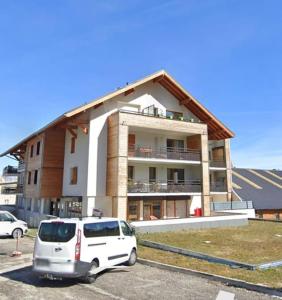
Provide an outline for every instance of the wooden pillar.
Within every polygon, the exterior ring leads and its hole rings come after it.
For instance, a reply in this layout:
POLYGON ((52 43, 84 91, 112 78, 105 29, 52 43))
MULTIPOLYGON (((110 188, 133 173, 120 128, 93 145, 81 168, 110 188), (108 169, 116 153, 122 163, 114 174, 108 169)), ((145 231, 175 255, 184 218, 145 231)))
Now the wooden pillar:
POLYGON ((128 126, 121 123, 119 119, 119 115, 118 113, 109 117, 108 122, 108 148, 107 171, 107 196, 112 196, 112 212, 113 216, 123 219, 127 219, 127 188, 128 176, 127 172, 128 150, 128 126))
POLYGON ((140 200, 139 205, 139 220, 142 221, 143 219, 143 208, 144 204, 143 200, 140 200))
POLYGON ((230 151, 230 139, 225 139, 224 142, 224 147, 226 163, 226 171, 227 189, 227 200, 230 201, 232 200, 232 165, 230 151))
POLYGON ((210 190, 209 169, 209 165, 208 144, 208 135, 206 134, 202 134, 201 137, 201 147, 202 167, 202 205, 203 215, 206 216, 210 216, 210 190))
POLYGON ((166 207, 167 203, 165 202, 167 202, 165 198, 164 200, 162 200, 163 214, 163 219, 166 219, 167 218, 167 214, 166 216, 167 213, 167 211, 166 207))

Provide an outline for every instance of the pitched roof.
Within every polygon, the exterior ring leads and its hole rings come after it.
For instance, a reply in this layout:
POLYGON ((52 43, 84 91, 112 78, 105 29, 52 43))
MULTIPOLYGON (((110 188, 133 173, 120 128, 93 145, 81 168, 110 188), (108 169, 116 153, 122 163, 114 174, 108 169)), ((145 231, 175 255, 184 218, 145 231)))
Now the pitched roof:
POLYGON ((3 156, 16 151, 22 145, 45 130, 81 113, 91 108, 94 108, 113 98, 122 94, 126 95, 137 87, 150 81, 156 82, 160 84, 170 92, 188 109, 203 122, 208 125, 208 131, 210 139, 225 139, 234 137, 234 133, 229 129, 191 95, 165 71, 163 70, 157 72, 142 79, 127 85, 124 87, 103 96, 71 110, 63 114, 42 128, 27 137, 0 155, 3 156))
POLYGON ((232 180, 234 184, 233 187, 234 191, 238 194, 241 199, 248 201, 248 200, 253 201, 254 208, 259 210, 262 209, 282 209, 282 171, 274 170, 251 169, 237 168, 233 168, 233 173, 232 180))

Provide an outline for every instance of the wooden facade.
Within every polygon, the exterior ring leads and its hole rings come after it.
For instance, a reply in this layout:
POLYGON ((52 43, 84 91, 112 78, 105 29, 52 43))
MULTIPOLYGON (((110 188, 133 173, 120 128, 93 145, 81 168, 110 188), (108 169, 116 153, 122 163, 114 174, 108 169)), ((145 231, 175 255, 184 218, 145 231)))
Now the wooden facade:
POLYGON ((65 133, 65 129, 55 127, 47 130, 43 133, 28 141, 25 155, 26 171, 24 193, 25 198, 57 198, 61 197, 62 193, 63 170, 64 162, 65 133), (36 170, 38 174, 37 183, 34 183, 34 178, 36 170), (40 151, 38 155, 36 151, 38 141, 40 144, 40 151), (33 155, 30 154, 33 148, 33 155), (31 181, 28 180, 31 174, 31 181))

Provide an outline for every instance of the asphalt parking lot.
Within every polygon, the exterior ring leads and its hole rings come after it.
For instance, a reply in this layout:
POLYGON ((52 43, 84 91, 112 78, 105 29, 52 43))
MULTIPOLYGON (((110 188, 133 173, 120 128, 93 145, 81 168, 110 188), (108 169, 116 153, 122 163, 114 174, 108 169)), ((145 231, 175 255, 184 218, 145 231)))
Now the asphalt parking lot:
POLYGON ((26 237, 20 240, 20 248, 23 252, 23 257, 13 258, 8 255, 14 250, 15 245, 15 241, 11 239, 0 239, 0 299, 14 299, 19 296, 22 299, 126 299, 215 299, 220 291, 224 291, 234 294, 236 299, 273 299, 269 296, 227 286, 222 284, 183 274, 161 270, 139 264, 124 270, 115 270, 105 272, 99 276, 94 284, 86 285, 74 280, 54 281, 40 280, 37 276, 32 273, 30 265, 32 257, 33 239, 26 237))

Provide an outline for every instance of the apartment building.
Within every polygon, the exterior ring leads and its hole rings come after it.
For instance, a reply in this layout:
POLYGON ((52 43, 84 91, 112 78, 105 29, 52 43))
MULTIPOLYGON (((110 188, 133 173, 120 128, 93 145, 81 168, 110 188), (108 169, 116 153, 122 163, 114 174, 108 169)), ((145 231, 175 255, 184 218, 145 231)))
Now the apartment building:
POLYGON ((17 185, 18 187, 18 172, 16 167, 8 165, 3 169, 2 176, 0 176, 0 205, 15 205, 16 201, 16 196, 18 192, 17 185))
POLYGON ((97 209, 102 211, 105 216, 115 216, 129 220, 148 220, 172 218, 185 218, 194 215, 196 208, 201 209, 203 215, 210 216, 210 201, 231 201, 232 187, 230 149, 230 139, 235 135, 194 98, 164 70, 149 76, 66 113, 6 151, 2 155, 11 155, 17 158, 24 167, 24 180, 23 195, 18 199, 19 207, 28 221, 45 217, 49 215, 70 216, 93 215, 97 209))

